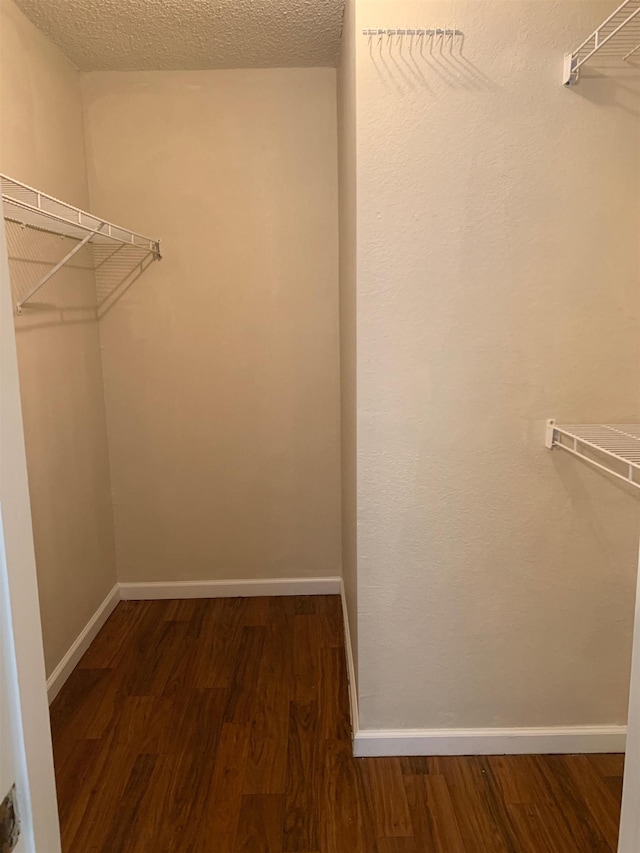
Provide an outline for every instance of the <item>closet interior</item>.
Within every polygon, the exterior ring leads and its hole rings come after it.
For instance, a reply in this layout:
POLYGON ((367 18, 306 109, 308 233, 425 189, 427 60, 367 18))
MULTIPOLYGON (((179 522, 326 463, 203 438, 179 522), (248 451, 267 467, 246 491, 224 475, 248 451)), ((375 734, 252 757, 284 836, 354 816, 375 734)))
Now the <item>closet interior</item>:
POLYGON ((19 853, 170 850, 290 853, 636 852, 640 843, 640 651, 634 653, 640 473, 640 0, 536 3, 462 0, 325 0, 321 3, 128 2, 0 0, 0 180, 21 405, 59 818, 36 830, 19 853))

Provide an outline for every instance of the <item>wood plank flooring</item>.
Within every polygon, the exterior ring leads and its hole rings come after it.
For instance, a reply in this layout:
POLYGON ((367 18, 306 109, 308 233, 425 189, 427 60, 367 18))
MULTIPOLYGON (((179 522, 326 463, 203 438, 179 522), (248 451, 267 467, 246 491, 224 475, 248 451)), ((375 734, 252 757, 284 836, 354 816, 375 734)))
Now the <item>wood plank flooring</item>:
POLYGON ((331 596, 140 602, 120 603, 54 702, 51 714, 64 853, 417 853, 601 853, 615 852, 622 782, 623 756, 551 756, 352 759, 340 598, 331 596))

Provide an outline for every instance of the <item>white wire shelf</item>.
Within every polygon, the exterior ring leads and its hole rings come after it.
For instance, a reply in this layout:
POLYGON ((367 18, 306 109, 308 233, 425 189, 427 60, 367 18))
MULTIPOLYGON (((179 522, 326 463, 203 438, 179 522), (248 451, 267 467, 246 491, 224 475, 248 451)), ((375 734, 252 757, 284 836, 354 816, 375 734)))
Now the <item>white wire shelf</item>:
POLYGON ((0 174, 0 182, 5 219, 23 226, 74 239, 79 241, 63 259, 57 263, 17 305, 17 310, 20 314, 24 306, 83 246, 90 242, 96 244, 118 244, 146 251, 156 260, 161 259, 160 241, 137 233, 82 210, 5 175, 0 174))
POLYGON ((595 57, 625 62, 635 57, 640 59, 640 0, 625 0, 599 27, 572 52, 565 54, 563 73, 563 85, 570 86, 578 82, 581 68, 595 57))
POLYGON ((640 489, 640 424, 615 424, 559 425, 552 419, 547 421, 546 438, 545 444, 548 449, 558 448, 564 450, 603 471, 635 487, 640 489))

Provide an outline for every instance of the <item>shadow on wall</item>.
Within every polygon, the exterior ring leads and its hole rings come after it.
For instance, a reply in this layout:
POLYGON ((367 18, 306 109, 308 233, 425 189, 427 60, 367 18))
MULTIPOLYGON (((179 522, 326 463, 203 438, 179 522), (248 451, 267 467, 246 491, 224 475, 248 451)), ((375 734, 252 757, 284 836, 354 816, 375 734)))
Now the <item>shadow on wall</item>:
MULTIPOLYGON (((481 91, 497 91, 500 87, 464 55, 465 35, 459 30, 453 35, 420 36, 401 34, 396 31, 385 31, 367 35, 369 53, 382 83, 400 93, 421 89, 432 92, 443 87, 481 91)), ((618 59, 599 58, 598 67, 584 67, 579 78, 586 85, 570 87, 572 92, 597 105, 609 107, 616 106, 635 116, 640 115, 637 80, 640 60, 630 60, 622 67, 618 59)))
POLYGON ((640 116, 640 102, 638 97, 640 90, 638 83, 638 70, 640 70, 640 63, 628 61, 627 67, 620 68, 620 63, 608 65, 601 61, 598 69, 592 67, 584 68, 581 72, 579 85, 571 87, 571 92, 597 106, 609 108, 616 107, 634 116, 640 116))
MULTIPOLYGON (((153 254, 144 248, 114 243, 87 245, 79 251, 24 305, 16 323, 16 331, 49 326, 96 322, 109 311, 154 260, 153 254)), ((46 274, 77 244, 77 240, 12 222, 7 222, 7 240, 13 301, 15 306, 30 294, 46 274)))
POLYGON ((478 90, 488 90, 498 88, 481 70, 467 59, 464 53, 464 34, 459 31, 454 35, 437 35, 429 36, 398 34, 392 31, 387 31, 381 34, 368 34, 369 52, 382 81, 391 84, 399 91, 421 88, 431 92, 429 80, 435 76, 441 84, 453 88, 466 88, 478 90))
POLYGON ((117 302, 154 261, 154 255, 146 249, 122 244, 109 245, 105 244, 97 244, 92 246, 94 265, 96 296, 96 308, 98 319, 102 318, 117 302))

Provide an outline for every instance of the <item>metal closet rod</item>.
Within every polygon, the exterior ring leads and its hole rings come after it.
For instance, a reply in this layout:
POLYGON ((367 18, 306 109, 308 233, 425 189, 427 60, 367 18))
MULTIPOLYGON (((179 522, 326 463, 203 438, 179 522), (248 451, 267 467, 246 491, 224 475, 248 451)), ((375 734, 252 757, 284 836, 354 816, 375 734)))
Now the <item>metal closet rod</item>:
MULTIPOLYGON (((100 228, 97 229, 80 221, 70 221, 69 219, 51 212, 40 209, 4 194, 3 199, 11 205, 32 213, 41 215, 45 222, 51 220, 84 232, 88 232, 89 238, 98 233, 102 236, 124 245, 133 245, 140 246, 142 243, 134 243, 135 238, 149 242, 150 246, 158 241, 151 240, 121 227, 101 220, 90 214, 85 214, 95 221, 100 222, 100 228), (113 229, 132 235, 129 240, 125 240, 121 237, 111 234, 113 229), (100 230, 104 225, 108 226, 106 232, 100 230)), ((20 218, 15 214, 5 213, 5 219, 21 226, 49 232, 64 237, 69 237, 73 239, 78 239, 77 235, 71 234, 64 230, 51 225, 49 227, 44 223, 28 221, 20 218)))
MULTIPOLYGON (((92 236, 99 232, 101 236, 125 245, 130 245, 148 248, 160 260, 160 241, 146 237, 123 227, 99 218, 77 208, 67 207, 77 213, 78 218, 73 220, 69 218, 30 204, 7 194, 3 194, 3 200, 11 206, 19 208, 42 217, 43 222, 38 222, 21 219, 17 215, 5 211, 5 219, 25 227, 29 227, 54 233, 64 237, 78 237, 63 229, 57 229, 52 226, 48 228, 45 223, 50 220, 66 225, 73 229, 88 232, 92 236), (82 221, 82 215, 100 224, 100 228, 96 229, 82 221), (129 240, 112 232, 115 231, 129 235, 129 240), (99 230, 106 225, 106 231, 99 230)), ((66 204, 52 197, 44 196, 62 205, 66 204)))
POLYGON ((0 184, 2 188, 2 197, 5 203, 4 218, 29 227, 43 228, 68 237, 81 238, 76 232, 95 232, 99 229, 101 238, 107 238, 125 244, 144 246, 159 257, 159 241, 143 235, 90 213, 4 174, 0 174, 0 184), (50 221, 57 222, 67 228, 54 228, 46 226, 50 221), (25 211, 28 216, 22 217, 18 210, 25 211))

